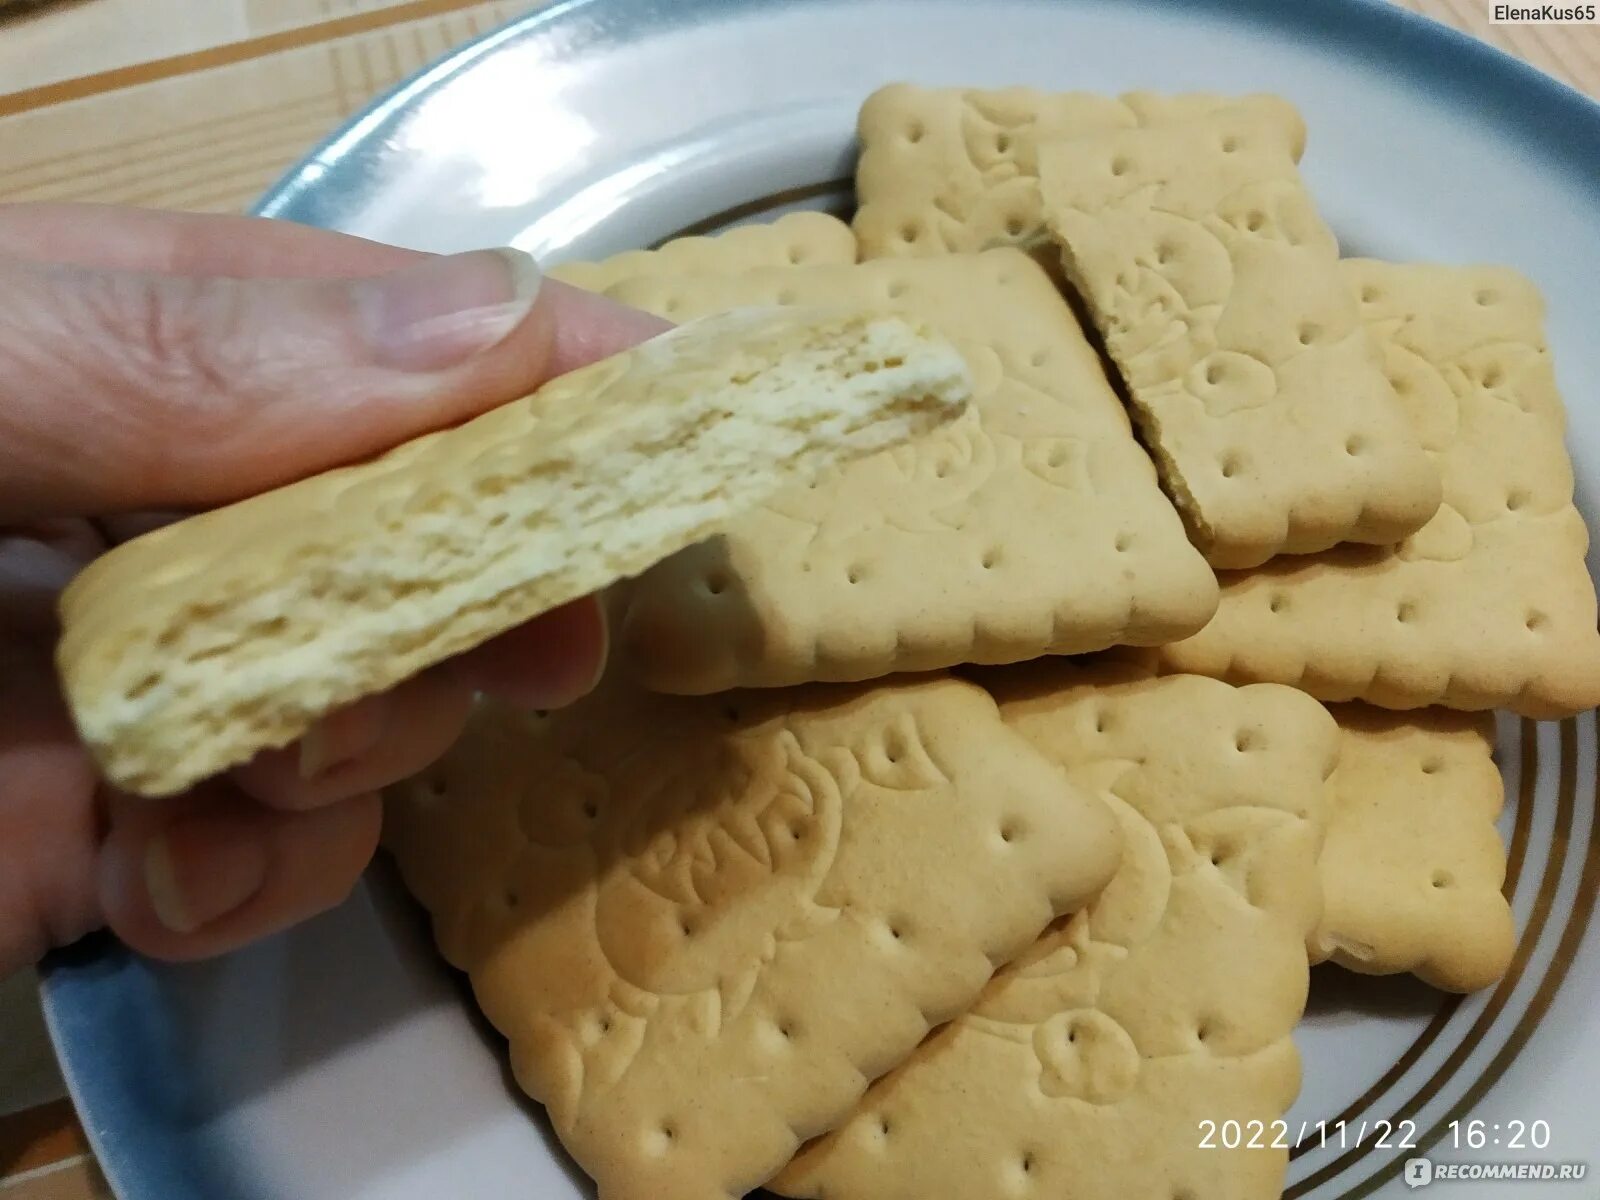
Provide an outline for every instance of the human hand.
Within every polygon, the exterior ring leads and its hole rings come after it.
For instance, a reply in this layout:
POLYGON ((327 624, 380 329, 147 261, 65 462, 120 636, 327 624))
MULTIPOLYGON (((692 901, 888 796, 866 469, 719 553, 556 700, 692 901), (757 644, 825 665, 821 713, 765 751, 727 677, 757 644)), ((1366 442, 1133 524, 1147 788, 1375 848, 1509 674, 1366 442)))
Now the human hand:
POLYGON ((593 597, 565 606, 396 688, 328 716, 303 740, 166 801, 120 795, 101 782, 72 728, 52 667, 55 595, 89 558, 171 513, 215 506, 382 450, 519 396, 546 379, 622 349, 666 327, 656 319, 538 277, 530 258, 504 250, 436 257, 280 222, 78 206, 0 206, 0 976, 104 924, 137 950, 167 960, 209 956, 278 930, 340 902, 374 853, 379 827, 378 789, 425 766, 456 738, 474 690, 497 692, 529 708, 561 707, 593 687, 605 657, 604 615, 593 597))

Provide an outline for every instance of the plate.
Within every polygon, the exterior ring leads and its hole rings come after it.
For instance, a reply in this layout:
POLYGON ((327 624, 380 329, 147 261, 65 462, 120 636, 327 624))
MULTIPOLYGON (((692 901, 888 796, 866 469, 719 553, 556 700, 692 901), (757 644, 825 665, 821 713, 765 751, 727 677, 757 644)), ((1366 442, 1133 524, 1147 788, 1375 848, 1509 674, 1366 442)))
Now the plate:
MULTIPOLYGON (((1592 336, 1594 266, 1600 259, 1600 108, 1509 57, 1378 0, 984 0, 568 0, 492 34, 400 87, 316 151, 260 202, 259 212, 440 252, 509 242, 551 260, 596 255, 804 207, 848 208, 854 111, 868 91, 889 80, 1119 91, 1134 88, 1280 91, 1303 109, 1312 135, 1304 173, 1348 252, 1392 258, 1506 262, 1523 269, 1545 289, 1559 377, 1569 402, 1580 506, 1592 519, 1600 485, 1599 341, 1592 336)), ((46 967, 46 1006, 73 1093, 104 1168, 124 1200, 373 1199, 589 1195, 535 1109, 516 1098, 494 1037, 473 1016, 462 985, 431 954, 420 918, 380 865, 342 909, 224 961, 184 967, 153 966, 98 938, 53 957, 46 967)), ((1600 924, 1590 920, 1600 884, 1595 714, 1555 724, 1500 719, 1500 757, 1509 790, 1510 891, 1521 934, 1515 961, 1501 985, 1466 998, 1448 998, 1407 980, 1364 980, 1319 967, 1300 1042, 1306 1084, 1291 1116, 1290 1198, 1401 1195, 1406 1158, 1585 1160, 1600 1144, 1592 1081, 1600 1067, 1600 924), (1494 1145, 1517 1123, 1546 1122, 1549 1144, 1523 1153, 1494 1145), (1488 1146, 1467 1147, 1465 1123, 1476 1119, 1488 1146)), ((1526 1195, 1529 1184, 1483 1184, 1473 1196, 1526 1195)))

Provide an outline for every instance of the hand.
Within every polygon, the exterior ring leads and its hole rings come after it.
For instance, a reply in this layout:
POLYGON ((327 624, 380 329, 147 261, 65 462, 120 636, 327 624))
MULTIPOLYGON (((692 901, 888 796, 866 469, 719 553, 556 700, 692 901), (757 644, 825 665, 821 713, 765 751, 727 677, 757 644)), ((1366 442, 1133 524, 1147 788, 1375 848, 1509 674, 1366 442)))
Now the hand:
POLYGON ((530 258, 509 250, 434 257, 285 223, 76 206, 0 206, 0 976, 105 924, 138 951, 170 960, 214 955, 332 907, 349 892, 376 848, 380 788, 425 766, 456 738, 474 690, 496 691, 530 708, 560 707, 592 688, 605 656, 604 615, 592 597, 548 614, 478 650, 326 718, 304 739, 167 801, 119 795, 103 784, 76 738, 52 670, 55 596, 87 559, 172 512, 212 507, 381 450, 523 394, 541 382, 660 332, 660 321, 538 277, 530 258))

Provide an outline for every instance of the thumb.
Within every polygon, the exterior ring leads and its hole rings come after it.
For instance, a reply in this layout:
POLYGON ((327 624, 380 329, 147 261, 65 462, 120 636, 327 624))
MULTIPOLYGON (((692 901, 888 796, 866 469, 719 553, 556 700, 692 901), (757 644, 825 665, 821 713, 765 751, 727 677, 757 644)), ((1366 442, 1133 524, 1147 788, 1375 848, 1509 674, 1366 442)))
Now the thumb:
POLYGON ((134 508, 195 508, 226 502, 326 468, 372 455, 420 433, 458 422, 527 391, 551 376, 644 339, 666 326, 652 318, 557 283, 543 283, 531 257, 505 248, 423 259, 390 274, 351 280, 250 280, 137 274, 0 260, 0 520, 98 514, 134 508))

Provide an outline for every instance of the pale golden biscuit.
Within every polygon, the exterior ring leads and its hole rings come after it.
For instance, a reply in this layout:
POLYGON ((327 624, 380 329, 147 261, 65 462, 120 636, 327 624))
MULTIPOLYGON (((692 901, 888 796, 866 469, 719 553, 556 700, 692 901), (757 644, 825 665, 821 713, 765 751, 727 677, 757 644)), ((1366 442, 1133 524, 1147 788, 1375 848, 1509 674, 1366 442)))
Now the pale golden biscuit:
POLYGON ((1063 782, 1052 764, 1001 723, 992 700, 971 684, 941 678, 869 689, 817 688, 687 699, 611 691, 544 721, 485 708, 447 759, 391 795, 386 834, 408 884, 431 911, 443 953, 467 972, 486 1015, 509 1039, 517 1081, 549 1110, 555 1131, 607 1200, 696 1200, 745 1194, 781 1167, 801 1142, 837 1124, 874 1079, 975 999, 995 968, 1026 948, 1055 915, 1081 906, 1114 872, 1119 849, 1116 821, 1101 802, 1063 782))
POLYGON ((1306 560, 1282 560, 1252 573, 1227 576, 1219 614, 1203 632, 1162 652, 1167 667, 1231 679, 1291 683, 1327 700, 1360 699, 1392 709, 1440 704, 1461 710, 1506 707, 1536 719, 1568 715, 1600 703, 1600 650, 1594 586, 1584 563, 1589 531, 1573 503, 1573 474, 1563 441, 1565 418, 1543 329, 1543 303, 1530 280, 1502 268, 1399 265, 1350 259, 1342 270, 1386 356, 1388 370, 1412 423, 1444 481, 1444 502, 1429 524, 1391 552, 1348 547, 1306 560))
POLYGON ((864 258, 921 256, 978 251, 999 245, 1027 246, 1042 239, 1044 224, 1038 184, 1039 146, 1064 138, 1192 118, 1236 102, 1278 114, 1298 127, 1299 117, 1287 103, 1271 95, 1236 98, 1200 93, 1171 96, 1142 92, 1117 97, 1083 92, 1053 93, 1022 87, 1000 89, 928 88, 897 82, 880 89, 865 100, 857 122, 861 151, 856 174, 858 209, 852 222, 864 258))
POLYGON ((1439 508, 1440 483, 1385 375, 1381 357, 1338 266, 1336 241, 1319 217, 1294 165, 1301 126, 1279 111, 1238 105, 1196 119, 1052 142, 1040 148, 1040 176, 1047 221, 1062 247, 1064 271, 1082 297, 1128 389, 1134 414, 1167 488, 1213 567, 1253 568, 1278 554, 1306 554, 1346 542, 1392 545, 1422 526, 1439 508))
POLYGON ((739 226, 717 235, 674 239, 653 250, 630 250, 597 262, 564 263, 547 269, 547 276, 592 291, 602 291, 623 280, 658 274, 731 274, 766 266, 844 264, 856 262, 857 244, 849 225, 835 217, 819 212, 791 212, 768 224, 739 226))
POLYGON ((1321 862, 1325 908, 1314 946, 1313 962, 1328 958, 1352 970, 1369 974, 1413 973, 1436 987, 1461 993, 1485 987, 1503 976, 1515 949, 1516 935, 1510 907, 1501 892, 1506 870, 1506 849, 1495 826, 1504 802, 1503 780, 1493 759, 1494 725, 1488 714, 1466 714, 1435 709, 1401 715, 1353 703, 1331 709, 1343 732, 1339 765, 1330 782, 1330 822, 1321 862))
POLYGON ((571 374, 455 429, 417 439, 369 463, 332 471, 153 532, 110 552, 83 572, 64 595, 58 660, 77 727, 110 779, 121 788, 160 796, 294 738, 328 710, 389 686, 561 603, 598 590, 709 534, 746 507, 828 466, 899 443, 959 415, 972 391, 966 365, 954 348, 900 319, 857 312, 783 312, 769 309, 736 313, 668 332, 642 346, 571 374))
POLYGON ((1308 986, 1307 941, 1319 922, 1321 897, 1316 865, 1327 817, 1325 787, 1339 748, 1337 727, 1318 703, 1285 687, 1229 688, 1199 677, 1150 678, 1136 668, 1038 663, 983 675, 1009 724, 1063 768, 1063 779, 1105 799, 1121 819, 1125 851, 1116 876, 1085 912, 1058 924, 988 987, 974 1009, 928 1040, 903 1064, 870 1089, 849 1122, 805 1148, 770 1187, 788 1196, 851 1200, 966 1200, 1017 1195, 1092 1200, 1276 1200, 1282 1188, 1287 1138, 1272 1128, 1298 1092, 1300 1066, 1290 1036, 1303 1011, 1308 986), (1206 1137, 1206 1121, 1257 1129, 1262 1148, 1228 1148, 1220 1129, 1206 1137))
POLYGON ((645 572, 627 599, 617 645, 629 668, 652 689, 691 693, 819 680, 846 681, 972 662, 994 663, 1129 644, 1160 644, 1204 623, 1214 606, 1215 578, 1191 546, 1081 329, 1044 271, 1020 251, 1004 249, 980 255, 752 272, 736 278, 648 278, 621 284, 610 295, 674 319, 756 302, 876 304, 939 328, 964 350, 973 370, 976 399, 967 416, 942 431, 782 495, 728 524, 723 534, 645 572))

